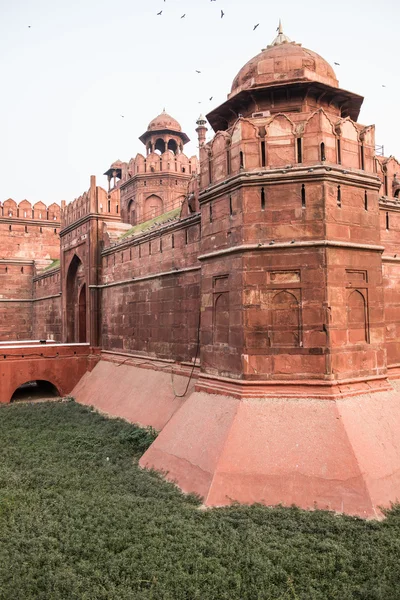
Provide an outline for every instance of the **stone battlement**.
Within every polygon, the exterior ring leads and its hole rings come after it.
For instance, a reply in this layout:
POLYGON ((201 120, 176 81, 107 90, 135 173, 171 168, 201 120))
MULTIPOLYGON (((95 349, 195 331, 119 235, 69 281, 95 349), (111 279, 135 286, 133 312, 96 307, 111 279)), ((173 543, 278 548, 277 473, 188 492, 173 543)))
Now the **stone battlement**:
POLYGON ((120 198, 119 189, 115 189, 108 193, 102 188, 96 185, 96 180, 95 176, 91 176, 91 181, 89 190, 84 192, 83 194, 68 204, 62 203, 61 214, 61 228, 63 229, 69 226, 90 214, 104 214, 113 217, 120 217, 120 198))
POLYGON ((40 201, 33 204, 27 200, 23 200, 18 203, 10 198, 1 203, 0 201, 0 218, 12 219, 35 220, 40 220, 56 222, 60 222, 60 217, 61 207, 57 203, 53 203, 47 207, 44 203, 40 201))

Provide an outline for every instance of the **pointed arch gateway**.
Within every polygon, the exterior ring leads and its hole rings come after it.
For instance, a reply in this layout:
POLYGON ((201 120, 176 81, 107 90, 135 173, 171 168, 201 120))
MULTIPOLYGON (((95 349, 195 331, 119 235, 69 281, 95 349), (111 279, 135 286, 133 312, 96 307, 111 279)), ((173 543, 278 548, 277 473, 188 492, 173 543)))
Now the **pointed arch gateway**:
POLYGON ((80 258, 75 254, 70 263, 68 270, 66 283, 67 301, 66 311, 67 331, 67 343, 85 343, 87 340, 87 328, 86 321, 87 309, 86 286, 84 266, 80 258))

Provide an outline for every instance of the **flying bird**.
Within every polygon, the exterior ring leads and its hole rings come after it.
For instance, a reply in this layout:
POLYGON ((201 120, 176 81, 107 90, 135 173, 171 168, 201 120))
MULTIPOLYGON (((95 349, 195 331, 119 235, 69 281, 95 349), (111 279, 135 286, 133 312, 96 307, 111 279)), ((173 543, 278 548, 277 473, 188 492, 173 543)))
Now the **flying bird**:
POLYGON ((181 19, 185 18, 186 14, 183 14, 181 17, 181 19))
POLYGON ((223 10, 221 10, 221 18, 223 18, 225 14, 223 10))
POLYGON ((385 87, 387 86, 382 84, 382 87, 385 88, 387 88, 385 87))
POLYGON ((209 99, 209 101, 212 101, 213 100, 213 96, 212 95, 209 99))
POLYGON ((124 115, 121 115, 122 118, 124 118, 124 115))
POLYGON ((340 63, 336 62, 334 62, 334 65, 340 66, 340 63))
POLYGON ((259 23, 257 24, 253 27, 253 31, 256 30, 259 25, 259 23))
POLYGON ((31 28, 30 24, 28 27, 29 28, 31 28))
POLYGON ((202 72, 199 70, 194 71, 199 74, 202 72))
POLYGON ((163 13, 162 9, 161 11, 157 13, 157 17, 158 16, 162 15, 162 11, 163 13))

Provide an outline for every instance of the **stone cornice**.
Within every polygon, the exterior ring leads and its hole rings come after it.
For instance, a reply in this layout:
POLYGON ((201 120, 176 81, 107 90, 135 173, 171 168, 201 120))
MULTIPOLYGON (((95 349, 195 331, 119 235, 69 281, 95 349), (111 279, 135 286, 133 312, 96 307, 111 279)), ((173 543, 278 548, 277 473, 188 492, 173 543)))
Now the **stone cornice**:
POLYGON ((0 264, 4 264, 7 265, 13 264, 21 266, 22 265, 34 265, 35 261, 34 260, 9 258, 2 258, 4 259, 0 259, 0 264))
POLYGON ((232 247, 201 255, 198 256, 198 260, 202 260, 231 254, 240 252, 261 251, 271 251, 277 249, 296 249, 301 248, 324 247, 345 248, 361 250, 384 252, 384 246, 354 243, 329 240, 314 240, 309 241, 289 242, 269 244, 268 242, 265 244, 246 244, 232 247))
POLYGON ((56 228, 60 228, 61 224, 62 223, 58 220, 36 219, 29 218, 11 217, 12 216, 6 217, 2 216, 4 217, 0 217, 0 223, 24 225, 25 226, 39 226, 56 228))
POLYGON ((105 222, 110 221, 114 221, 121 222, 121 218, 120 215, 114 215, 102 213, 88 213, 75 221, 69 224, 60 230, 60 237, 64 236, 76 228, 81 226, 88 221, 94 220, 97 221, 103 221, 105 222))
POLYGON ((150 231, 142 232, 142 234, 129 236, 119 243, 118 242, 102 251, 102 256, 107 256, 117 251, 124 250, 133 245, 138 245, 159 237, 165 234, 189 227, 201 222, 201 217, 200 213, 196 213, 190 216, 172 223, 167 223, 163 228, 162 224, 157 228, 150 231))
POLYGON ((135 283, 149 280, 172 275, 178 275, 184 273, 201 270, 201 266, 195 266, 193 267, 184 268, 178 269, 178 268, 170 271, 162 272, 151 274, 145 276, 133 277, 127 280, 113 282, 105 284, 97 285, 90 285, 89 288, 92 289, 101 289, 113 287, 135 283))
POLYGON ((61 291, 60 293, 39 298, 19 299, 8 299, 0 298, 0 303, 31 303, 52 299, 57 298, 61 298, 62 294, 61 291))
POLYGON ((260 169, 256 171, 244 171, 215 184, 212 184, 200 192, 199 199, 200 203, 204 203, 241 187, 246 186, 278 185, 293 183, 301 183, 313 181, 328 181, 333 183, 355 185, 371 189, 380 190, 381 182, 377 175, 358 170, 352 171, 336 165, 313 165, 301 166, 298 165, 288 168, 283 167, 278 169, 260 169))
POLYGON ((58 266, 51 269, 46 270, 39 273, 33 277, 33 282, 36 282, 42 279, 44 279, 55 274, 60 273, 62 267, 58 266))

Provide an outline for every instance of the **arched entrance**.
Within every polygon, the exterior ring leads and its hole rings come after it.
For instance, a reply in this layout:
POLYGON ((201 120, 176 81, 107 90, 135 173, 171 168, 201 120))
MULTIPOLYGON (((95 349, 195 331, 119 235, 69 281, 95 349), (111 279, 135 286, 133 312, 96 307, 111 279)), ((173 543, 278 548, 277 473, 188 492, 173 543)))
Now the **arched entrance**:
POLYGON ((144 220, 148 220, 156 217, 162 214, 163 210, 163 204, 162 199, 158 196, 153 194, 148 197, 145 201, 144 206, 144 212, 143 216, 144 220))
POLYGON ((131 226, 135 226, 136 224, 136 217, 135 202, 133 199, 128 204, 127 219, 131 226))
POLYGON ((67 336, 66 343, 76 343, 86 339, 86 291, 84 267, 82 262, 77 255, 74 255, 68 270, 66 286, 67 296, 66 316, 67 336))
POLYGON ((60 395, 58 390, 51 382, 43 380, 36 380, 27 382, 17 388, 13 394, 10 402, 27 401, 32 401, 59 397, 60 395))
POLYGON ((86 343, 86 288, 86 284, 83 284, 80 290, 79 295, 79 337, 78 339, 79 343, 86 343))

